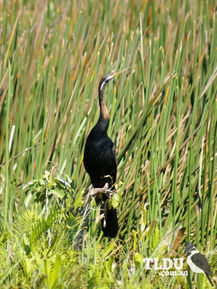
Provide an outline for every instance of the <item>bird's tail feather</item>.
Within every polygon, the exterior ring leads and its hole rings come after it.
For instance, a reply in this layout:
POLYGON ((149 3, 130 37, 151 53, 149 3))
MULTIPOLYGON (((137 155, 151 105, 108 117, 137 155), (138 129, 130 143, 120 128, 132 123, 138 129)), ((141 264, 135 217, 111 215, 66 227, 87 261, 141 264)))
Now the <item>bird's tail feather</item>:
POLYGON ((214 286, 210 278, 208 273, 205 272, 205 274, 211 286, 214 287, 214 286))
POLYGON ((115 208, 109 208, 109 206, 108 201, 104 201, 106 202, 102 205, 101 206, 101 214, 103 214, 104 215, 101 221, 102 230, 103 230, 105 236, 112 238, 116 237, 116 236, 118 232, 118 225, 117 212, 115 208))

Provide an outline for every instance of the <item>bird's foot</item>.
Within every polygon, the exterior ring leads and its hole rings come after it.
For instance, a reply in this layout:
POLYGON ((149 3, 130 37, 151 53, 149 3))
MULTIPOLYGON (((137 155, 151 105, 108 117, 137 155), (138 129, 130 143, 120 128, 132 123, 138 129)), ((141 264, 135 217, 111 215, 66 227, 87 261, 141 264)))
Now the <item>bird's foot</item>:
POLYGON ((95 188, 92 186, 91 185, 90 191, 90 195, 93 196, 97 195, 99 193, 103 193, 107 195, 109 197, 111 197, 111 194, 113 194, 113 192, 109 187, 108 183, 107 183, 103 186, 105 187, 99 188, 95 188))

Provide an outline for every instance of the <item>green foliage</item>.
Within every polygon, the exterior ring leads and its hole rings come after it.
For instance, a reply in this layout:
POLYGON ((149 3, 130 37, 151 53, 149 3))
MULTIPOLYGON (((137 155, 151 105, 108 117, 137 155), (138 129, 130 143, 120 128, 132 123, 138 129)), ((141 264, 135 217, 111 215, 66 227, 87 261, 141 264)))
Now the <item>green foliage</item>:
MULTIPOLYGON (((217 98, 217 66, 217 26, 215 1, 103 1, 10 1, 0 2, 0 209, 0 288, 174 288, 209 287, 207 279, 192 273, 188 276, 160 276, 156 270, 146 270, 143 259, 147 257, 160 258, 185 257, 184 249, 186 242, 193 241, 200 251, 207 254, 212 270, 216 275, 217 215, 217 98), (117 71, 128 67, 132 68, 129 73, 124 73, 106 89, 106 102, 110 111, 109 134, 116 144, 118 162, 117 193, 111 198, 111 205, 117 208, 120 227, 118 237, 112 241, 103 237, 100 227, 99 209, 86 193, 90 182, 82 164, 86 136, 97 120, 98 114, 97 86, 101 77, 112 70, 117 71)), ((185 262, 184 271, 188 268, 185 262)))

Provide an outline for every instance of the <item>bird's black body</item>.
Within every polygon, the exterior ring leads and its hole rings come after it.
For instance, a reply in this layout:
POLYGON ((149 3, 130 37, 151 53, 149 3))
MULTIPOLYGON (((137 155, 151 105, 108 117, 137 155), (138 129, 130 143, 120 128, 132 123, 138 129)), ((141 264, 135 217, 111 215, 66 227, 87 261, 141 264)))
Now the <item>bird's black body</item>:
POLYGON ((205 256, 200 253, 195 253, 197 254, 194 254, 191 258, 193 262, 193 263, 198 264, 196 265, 206 273, 208 273, 211 277, 212 273, 210 267, 207 260, 205 256))
MULTIPOLYGON (((113 79, 113 75, 109 74, 102 78, 99 87, 99 96, 100 114, 99 119, 97 123, 91 131, 87 138, 84 154, 84 165, 86 170, 90 177, 92 184, 94 188, 103 188, 107 184, 110 189, 114 191, 114 184, 116 181, 117 166, 115 152, 115 148, 114 144, 107 134, 107 131, 109 123, 109 115, 104 99, 104 89, 106 84, 109 80, 113 79)), ((118 231, 118 227, 117 214, 116 209, 109 207, 108 200, 108 196, 105 194, 96 194, 96 203, 101 205, 101 212, 104 216, 101 222, 104 235, 112 238, 116 236, 118 231)))
POLYGON ((93 129, 87 139, 85 149, 85 153, 84 162, 86 170, 90 177, 93 187, 98 188, 104 187, 107 182, 110 188, 115 182, 116 178, 117 167, 116 164, 115 149, 114 145, 110 138, 106 135, 99 139, 95 139, 94 133, 94 129, 93 129))

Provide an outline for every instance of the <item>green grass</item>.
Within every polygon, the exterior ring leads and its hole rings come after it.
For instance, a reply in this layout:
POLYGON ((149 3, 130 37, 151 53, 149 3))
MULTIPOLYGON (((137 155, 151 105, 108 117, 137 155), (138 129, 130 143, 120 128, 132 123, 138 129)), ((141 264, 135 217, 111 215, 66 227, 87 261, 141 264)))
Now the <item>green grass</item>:
MULTIPOLYGON (((0 227, 0 288, 209 288, 205 277, 192 273, 187 277, 160 276, 156 270, 147 271, 142 260, 146 257, 165 258, 185 258, 185 244, 190 240, 207 256, 214 275, 217 269, 217 94, 217 26, 215 1, 74 1, 4 1, 0 3, 0 227), (81 197, 91 183, 82 163, 84 146, 87 135, 97 120, 99 112, 97 90, 100 77, 113 70, 117 71, 131 66, 130 73, 125 72, 105 89, 106 100, 110 113, 109 135, 116 144, 118 163, 117 194, 119 198, 118 213, 120 228, 117 238, 111 241, 103 237, 98 220, 99 212, 93 200, 87 204, 81 197), (84 231, 84 243, 82 248, 78 249, 77 240, 83 224, 82 208, 90 209, 88 228, 84 231)), ((187 270, 188 266, 185 259, 183 270, 187 270)))

